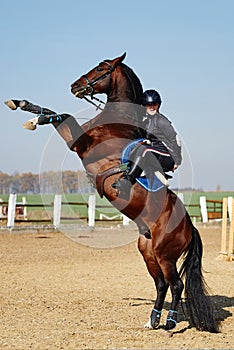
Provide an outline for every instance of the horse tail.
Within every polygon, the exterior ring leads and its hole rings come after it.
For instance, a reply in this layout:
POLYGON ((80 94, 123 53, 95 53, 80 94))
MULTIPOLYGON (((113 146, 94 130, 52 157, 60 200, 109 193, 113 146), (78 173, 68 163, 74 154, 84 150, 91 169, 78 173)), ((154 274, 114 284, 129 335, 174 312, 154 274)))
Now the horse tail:
POLYGON ((186 308, 188 311, 191 322, 198 330, 211 332, 216 333, 218 332, 218 328, 213 314, 213 310, 210 299, 208 295, 208 291, 207 286, 204 280, 202 272, 202 256, 203 248, 201 238, 199 233, 197 229, 193 227, 192 239, 187 250, 186 256, 182 265, 180 269, 180 273, 181 277, 185 277, 185 288, 186 308))

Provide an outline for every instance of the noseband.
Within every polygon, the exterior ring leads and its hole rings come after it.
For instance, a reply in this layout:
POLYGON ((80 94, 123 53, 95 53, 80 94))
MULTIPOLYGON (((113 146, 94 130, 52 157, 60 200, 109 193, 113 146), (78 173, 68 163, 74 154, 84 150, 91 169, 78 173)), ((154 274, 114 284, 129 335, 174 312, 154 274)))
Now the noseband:
POLYGON ((89 100, 84 94, 83 98, 88 102, 96 106, 98 111, 98 109, 102 110, 104 109, 100 107, 100 103, 99 105, 97 105, 92 101, 90 101, 94 99, 97 101, 103 104, 105 104, 104 102, 94 96, 94 90, 93 86, 97 83, 103 80, 104 80, 109 74, 111 79, 110 83, 111 85, 112 77, 111 75, 114 70, 115 70, 116 66, 117 65, 111 66, 109 62, 105 61, 102 62, 106 63, 109 67, 109 70, 105 73, 92 81, 90 81, 87 75, 84 75, 80 78, 84 78, 86 81, 87 85, 84 89, 84 93, 85 93, 91 97, 91 100, 89 100))

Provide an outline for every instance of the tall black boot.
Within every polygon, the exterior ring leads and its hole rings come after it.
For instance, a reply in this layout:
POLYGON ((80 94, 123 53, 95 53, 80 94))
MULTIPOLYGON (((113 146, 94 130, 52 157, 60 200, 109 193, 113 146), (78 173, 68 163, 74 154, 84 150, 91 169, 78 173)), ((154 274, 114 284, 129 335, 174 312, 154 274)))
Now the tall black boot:
POLYGON ((143 170, 144 159, 141 156, 137 157, 132 166, 129 172, 112 185, 113 188, 117 189, 118 193, 118 197, 124 199, 128 201, 130 196, 130 193, 132 185, 136 182, 136 178, 138 178, 141 174, 143 170))

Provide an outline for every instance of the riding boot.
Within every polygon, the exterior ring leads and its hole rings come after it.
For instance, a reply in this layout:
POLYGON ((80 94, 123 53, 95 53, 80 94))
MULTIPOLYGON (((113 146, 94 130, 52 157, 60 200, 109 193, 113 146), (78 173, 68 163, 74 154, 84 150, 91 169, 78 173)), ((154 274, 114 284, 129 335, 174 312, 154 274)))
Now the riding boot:
POLYGON ((128 201, 130 196, 130 193, 132 185, 136 182, 136 178, 140 176, 142 172, 144 159, 143 158, 139 156, 135 161, 132 166, 129 172, 119 179, 114 183, 112 185, 113 188, 117 189, 118 193, 118 197, 119 197, 128 201))

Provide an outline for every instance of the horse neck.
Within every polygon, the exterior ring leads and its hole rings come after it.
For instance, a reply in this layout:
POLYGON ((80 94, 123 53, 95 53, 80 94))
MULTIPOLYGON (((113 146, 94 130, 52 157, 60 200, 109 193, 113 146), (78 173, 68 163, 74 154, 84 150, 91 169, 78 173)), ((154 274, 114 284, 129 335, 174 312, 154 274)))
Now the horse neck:
MULTIPOLYGON (((143 90, 139 81, 133 81, 133 78, 128 75, 127 70, 127 66, 126 66, 122 64, 122 65, 117 66, 115 70, 112 74, 112 87, 111 91, 107 94, 107 100, 109 103, 112 102, 121 102, 137 104, 141 104, 141 100, 142 96, 140 96, 138 90, 141 91, 143 90), (139 85, 140 84, 139 88, 135 85, 139 85)), ((138 79, 137 76, 135 79, 139 80, 138 79)))
MULTIPOLYGON (((122 67, 118 66, 112 74, 112 80, 111 91, 107 93, 107 102, 106 106, 102 112, 90 121, 82 125, 82 128, 92 141, 84 154, 86 158, 86 164, 90 163, 95 159, 100 160, 101 164, 108 163, 110 158, 114 161, 118 161, 123 145, 133 139, 140 137, 139 128, 140 124, 140 120, 139 116, 142 116, 140 108, 142 88, 138 78, 134 79, 134 74, 130 70, 131 77, 128 76, 122 67), (133 83, 138 84, 135 90, 133 83), (100 148, 96 146, 100 144, 100 148), (101 153, 98 149, 103 151, 101 153)), ((94 160, 94 168, 97 166, 94 160)))

